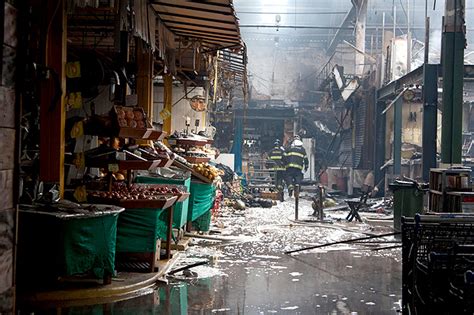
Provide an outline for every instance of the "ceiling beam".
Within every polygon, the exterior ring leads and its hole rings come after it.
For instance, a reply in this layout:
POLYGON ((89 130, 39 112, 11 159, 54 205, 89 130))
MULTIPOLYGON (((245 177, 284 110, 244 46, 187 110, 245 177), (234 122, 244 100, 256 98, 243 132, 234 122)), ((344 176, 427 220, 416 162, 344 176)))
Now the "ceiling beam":
POLYGON ((329 45, 326 51, 327 55, 332 55, 340 42, 343 38, 342 34, 343 32, 356 16, 356 7, 353 5, 351 9, 346 15, 340 26, 336 32, 329 45))
POLYGON ((230 35, 230 36, 238 34, 238 30, 235 28, 233 29, 225 28, 215 25, 217 26, 212 26, 194 23, 188 22, 184 22, 166 19, 161 18, 163 19, 161 20, 171 29, 173 24, 175 28, 179 28, 180 27, 175 25, 180 25, 189 26, 195 28, 199 28, 201 29, 196 29, 197 31, 214 33, 226 35, 230 35), (213 30, 217 31, 218 32, 213 32, 213 30))
POLYGON ((174 21, 167 18, 167 19, 162 16, 168 16, 181 18, 204 21, 213 22, 221 24, 228 24, 234 26, 234 30, 235 28, 235 21, 226 21, 221 19, 207 18, 209 17, 191 15, 174 13, 175 12, 168 12, 160 11, 158 10, 157 12, 162 19, 163 20, 167 20, 174 21))
POLYGON ((205 36, 208 37, 226 39, 231 40, 235 40, 239 41, 240 39, 239 37, 220 33, 218 32, 212 32, 196 30, 189 28, 183 28, 179 27, 169 26, 169 29, 174 32, 183 32, 187 33, 192 36, 193 35, 205 36))

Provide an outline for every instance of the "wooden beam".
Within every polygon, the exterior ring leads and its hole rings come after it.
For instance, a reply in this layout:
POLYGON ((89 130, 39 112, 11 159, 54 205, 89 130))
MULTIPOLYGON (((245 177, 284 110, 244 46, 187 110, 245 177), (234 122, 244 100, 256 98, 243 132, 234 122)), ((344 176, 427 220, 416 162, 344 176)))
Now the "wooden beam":
POLYGON ((354 5, 353 6, 344 18, 344 19, 340 26, 337 30, 328 47, 326 51, 327 56, 328 55, 332 55, 336 49, 336 48, 340 42, 342 37, 341 35, 343 31, 347 28, 349 24, 354 18, 356 14, 356 9, 354 5))
POLYGON ((45 6, 44 26, 45 40, 45 49, 43 63, 51 69, 49 78, 41 82, 40 87, 41 91, 40 105, 40 179, 47 183, 54 183, 59 184, 60 192, 62 197, 64 190, 64 161, 65 139, 65 102, 64 93, 66 89, 65 69, 67 44, 66 39, 67 29, 66 20, 65 1, 48 0, 45 6), (56 75, 57 80, 53 79, 56 75))
POLYGON ((148 117, 152 123, 153 115, 153 84, 152 80, 153 64, 153 55, 150 49, 145 47, 142 40, 138 40, 137 51, 137 63, 138 67, 137 82, 137 86, 138 106, 142 107, 146 112, 148 117))
POLYGON ((164 111, 169 111, 167 112, 171 113, 163 122, 163 131, 168 132, 166 133, 171 134, 172 112, 172 86, 173 78, 171 74, 165 74, 164 77, 164 111))

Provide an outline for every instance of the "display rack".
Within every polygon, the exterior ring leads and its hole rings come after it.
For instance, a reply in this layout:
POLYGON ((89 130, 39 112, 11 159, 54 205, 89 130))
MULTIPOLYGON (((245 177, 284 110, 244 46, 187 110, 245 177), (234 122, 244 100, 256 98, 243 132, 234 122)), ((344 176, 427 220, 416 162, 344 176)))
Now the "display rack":
MULTIPOLYGON (((175 194, 163 194, 152 199, 128 199, 106 198, 89 195, 89 201, 120 206, 126 209, 124 215, 130 217, 142 216, 141 220, 148 220, 149 216, 154 218, 146 224, 157 226, 159 213, 167 211, 168 222, 166 224, 167 228, 166 235, 167 239, 166 254, 165 259, 171 259, 171 247, 173 216, 174 204, 180 200, 184 200, 189 197, 189 192, 181 192, 179 195, 175 194)), ((140 152, 149 160, 134 155, 130 153, 125 155, 127 157, 131 156, 132 160, 118 160, 114 159, 110 160, 90 159, 86 162, 86 166, 102 168, 109 174, 109 191, 113 189, 112 182, 112 172, 127 171, 127 185, 132 187, 133 171, 138 170, 145 170, 152 171, 158 168, 171 166, 174 161, 170 158, 164 157, 144 152, 140 152)), ((148 121, 145 128, 136 128, 119 126, 116 122, 118 117, 112 117, 118 113, 115 106, 111 116, 112 123, 108 124, 108 128, 97 128, 97 124, 92 128, 85 128, 90 134, 109 137, 112 145, 112 139, 117 138, 124 138, 138 140, 162 140, 167 134, 161 131, 152 129, 148 121)), ((154 272, 156 268, 156 261, 160 259, 160 240, 154 232, 146 232, 141 237, 140 242, 153 242, 153 249, 149 248, 145 250, 137 252, 132 249, 125 248, 117 253, 117 258, 120 264, 127 264, 128 262, 148 264, 149 267, 148 272, 154 272)), ((136 225, 136 221, 129 221, 125 220, 122 226, 126 229, 141 229, 136 225)), ((120 227, 117 232, 126 242, 133 233, 121 233, 120 227)))
POLYGON ((172 138, 167 140, 170 145, 194 146, 204 146, 208 144, 210 143, 208 142, 213 140, 206 139, 198 140, 194 139, 180 138, 172 138))
MULTIPOLYGON (((191 138, 169 138, 168 143, 172 146, 180 146, 188 148, 195 147, 203 147, 209 144, 213 144, 213 140, 204 138, 199 139, 191 138)), ((190 154, 191 155, 182 156, 188 162, 194 164, 204 163, 208 163, 212 158, 206 153, 202 151, 202 156, 197 155, 197 156, 190 154)), ((201 152, 196 152, 199 153, 201 152)))
POLYGON ((429 207, 431 212, 457 212, 462 211, 457 207, 452 207, 453 203, 450 199, 453 194, 447 194, 454 192, 468 192, 472 191, 470 181, 471 169, 461 168, 452 168, 448 169, 439 168, 430 170, 429 199, 429 207))
POLYGON ((146 140, 151 140, 156 141, 163 140, 167 135, 167 133, 163 131, 155 130, 151 127, 145 128, 117 127, 112 125, 109 117, 96 116, 92 116, 91 119, 84 122, 84 134, 88 135, 92 135, 106 137, 131 138, 135 139, 146 140))
POLYGON ((190 163, 196 164, 203 163, 208 163, 211 159, 207 157, 200 157, 188 156, 183 157, 190 163))
POLYGON ((111 198, 91 197, 90 200, 98 204, 106 204, 119 206, 128 209, 141 209, 145 208, 154 209, 168 209, 178 200, 178 196, 170 196, 164 195, 158 199, 153 200, 143 199, 117 199, 111 198))
POLYGON ((192 176, 208 184, 212 183, 213 181, 206 177, 201 174, 193 169, 192 167, 188 167, 188 166, 176 160, 174 160, 173 165, 183 170, 191 172, 192 176))

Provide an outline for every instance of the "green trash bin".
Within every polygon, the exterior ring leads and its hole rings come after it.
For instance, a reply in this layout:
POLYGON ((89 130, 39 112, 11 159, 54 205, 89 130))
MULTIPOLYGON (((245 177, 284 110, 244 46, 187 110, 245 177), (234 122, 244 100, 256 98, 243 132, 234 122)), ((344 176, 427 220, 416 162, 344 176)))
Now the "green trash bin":
POLYGON ((426 189, 425 184, 420 184, 414 181, 405 181, 397 180, 389 185, 390 189, 394 192, 394 209, 393 213, 394 217, 394 229, 397 231, 401 231, 401 216, 414 217, 418 213, 423 213, 423 196, 426 189))
MULTIPOLYGON (((190 192, 191 178, 189 177, 182 179, 173 179, 161 177, 141 176, 137 176, 136 181, 137 183, 146 184, 161 184, 182 185, 186 187, 188 192, 190 192)), ((173 216, 173 227, 178 229, 184 227, 187 222, 189 206, 189 198, 182 202, 177 202, 174 207, 173 216)), ((166 217, 164 219, 167 223, 166 217)))

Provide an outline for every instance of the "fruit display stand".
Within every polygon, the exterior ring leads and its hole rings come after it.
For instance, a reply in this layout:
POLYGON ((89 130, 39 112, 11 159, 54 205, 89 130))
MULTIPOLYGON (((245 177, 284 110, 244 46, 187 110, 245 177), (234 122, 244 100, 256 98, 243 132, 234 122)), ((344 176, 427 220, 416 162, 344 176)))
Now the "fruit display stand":
MULTIPOLYGON (((179 179, 168 178, 156 176, 137 176, 135 180, 137 184, 138 183, 151 184, 162 184, 181 185, 185 187, 186 191, 190 192, 191 177, 179 179)), ((180 229, 186 225, 187 221, 188 212, 189 206, 189 198, 186 198, 185 200, 177 202, 174 207, 173 222, 173 228, 180 229)))
POLYGON ((20 206, 19 219, 21 223, 19 227, 19 237, 18 268, 20 277, 17 282, 40 286, 46 283, 56 283, 59 278, 65 278, 78 275, 88 275, 95 278, 104 280, 104 284, 110 284, 115 268, 117 221, 120 213, 125 210, 121 207, 102 205, 74 205, 66 207, 60 206, 20 206))
POLYGON ((171 147, 173 152, 182 156, 188 162, 193 164, 206 163, 210 161, 211 157, 215 155, 215 151, 205 146, 210 145, 213 141, 207 138, 201 136, 193 135, 186 135, 180 138, 175 136, 168 138, 168 142, 171 147))
POLYGON ((216 189, 214 185, 207 183, 203 183, 195 180, 191 182, 190 191, 191 192, 189 204, 188 219, 189 223, 198 220, 199 223, 193 225, 198 229, 207 226, 207 230, 209 228, 211 216, 211 209, 214 204, 216 189))
MULTIPOLYGON (((121 185, 117 187, 111 192, 94 192, 89 195, 92 201, 120 205, 126 208, 118 220, 117 237, 117 265, 119 269, 138 269, 153 272, 155 271, 156 262, 160 259, 161 239, 165 237, 169 241, 172 237, 172 229, 173 207, 176 201, 187 199, 189 194, 178 189, 177 187, 171 188, 167 185, 148 185, 134 184, 129 186, 121 185), (167 218, 165 224, 162 218, 167 218)), ((171 242, 167 242, 166 253, 165 259, 171 259, 171 242)))
MULTIPOLYGON (((150 187, 144 189, 134 185, 134 170, 143 170, 152 171, 158 168, 171 166, 174 156, 160 150, 163 145, 154 148, 147 147, 143 148, 136 144, 143 140, 155 140, 160 141, 167 134, 159 130, 153 130, 143 110, 137 107, 114 106, 108 117, 92 117, 85 127, 85 134, 106 136, 110 138, 108 147, 104 145, 96 149, 89 150, 86 155, 86 166, 102 168, 109 176, 108 191, 88 191, 89 199, 96 202, 119 205, 126 209, 119 218, 117 229, 117 254, 118 268, 123 269, 145 270, 151 272, 155 271, 156 261, 160 259, 161 239, 171 239, 172 232, 174 204, 178 201, 183 201, 189 197, 189 193, 181 191, 175 193, 156 191, 150 187), (112 174, 117 173, 126 174, 126 183, 114 183, 112 174)), ((171 248, 167 241, 165 260, 171 258, 171 248)))

